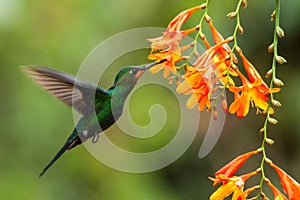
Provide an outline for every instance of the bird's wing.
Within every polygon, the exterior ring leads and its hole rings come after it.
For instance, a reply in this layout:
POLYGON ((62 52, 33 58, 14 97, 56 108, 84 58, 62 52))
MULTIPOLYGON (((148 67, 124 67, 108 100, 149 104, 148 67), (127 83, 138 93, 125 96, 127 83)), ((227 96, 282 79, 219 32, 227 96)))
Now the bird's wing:
POLYGON ((67 105, 72 107, 82 114, 85 115, 89 114, 94 108, 95 104, 94 103, 96 93, 97 97, 101 96, 105 97, 109 94, 104 90, 98 87, 94 84, 80 80, 70 75, 47 68, 43 67, 23 67, 23 70, 29 74, 35 81, 51 94, 58 99, 67 105))

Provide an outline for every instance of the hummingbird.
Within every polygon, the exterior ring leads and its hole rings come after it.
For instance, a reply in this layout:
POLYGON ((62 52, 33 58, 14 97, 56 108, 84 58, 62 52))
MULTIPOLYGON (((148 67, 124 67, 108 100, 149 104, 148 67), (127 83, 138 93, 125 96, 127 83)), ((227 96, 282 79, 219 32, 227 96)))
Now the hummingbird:
POLYGON ((40 178, 57 160, 67 150, 69 150, 81 144, 90 138, 93 138, 93 142, 97 141, 100 133, 112 126, 120 117, 127 97, 133 89, 139 79, 145 71, 156 65, 163 63, 165 60, 160 61, 141 66, 130 66, 122 68, 117 74, 115 78, 114 83, 108 90, 98 87, 96 84, 82 80, 68 74, 63 73, 49 68, 37 66, 23 67, 23 70, 39 84, 43 88, 59 100, 77 111, 82 115, 71 134, 61 148, 45 167, 39 175, 40 178))

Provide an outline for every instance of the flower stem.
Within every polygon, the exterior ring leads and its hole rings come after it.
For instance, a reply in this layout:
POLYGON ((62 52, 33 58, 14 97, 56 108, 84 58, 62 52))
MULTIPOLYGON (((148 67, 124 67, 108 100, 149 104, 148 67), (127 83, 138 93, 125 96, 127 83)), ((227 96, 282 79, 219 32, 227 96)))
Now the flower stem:
MULTIPOLYGON (((260 183, 260 192, 257 197, 262 194, 263 194, 263 184, 266 178, 264 168, 265 162, 267 158, 266 149, 265 145, 268 138, 267 133, 268 123, 271 116, 270 115, 271 105, 274 98, 273 99, 273 95, 271 92, 270 97, 268 103, 268 109, 267 107, 266 117, 263 128, 263 140, 261 145, 262 151, 262 159, 260 167, 262 171, 261 172, 262 175, 260 183)), ((276 77, 276 73, 277 67, 276 57, 278 56, 278 39, 277 30, 279 26, 280 22, 280 0, 276 0, 276 8, 275 12, 276 14, 275 19, 275 23, 273 41, 274 48, 272 64, 272 70, 273 72, 272 77, 269 88, 272 89, 274 86, 274 81, 276 77)))

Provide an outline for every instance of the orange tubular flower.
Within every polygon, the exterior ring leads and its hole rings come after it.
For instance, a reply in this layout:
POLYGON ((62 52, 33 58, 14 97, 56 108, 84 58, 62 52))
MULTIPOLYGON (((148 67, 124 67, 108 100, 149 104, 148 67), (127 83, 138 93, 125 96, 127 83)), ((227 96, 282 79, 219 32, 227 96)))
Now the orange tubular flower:
POLYGON ((245 153, 246 154, 241 155, 234 159, 226 165, 220 169, 215 173, 216 176, 220 174, 222 174, 228 177, 232 177, 235 172, 252 156, 257 154, 261 152, 261 149, 259 149, 254 151, 253 151, 245 153))
POLYGON ((274 195, 274 200, 287 200, 287 198, 273 185, 269 180, 267 183, 271 189, 274 195))
MULTIPOLYGON (((250 61, 243 55, 242 51, 239 51, 239 55, 242 60, 244 68, 249 78, 251 83, 254 83, 256 80, 261 79, 262 79, 260 75, 250 61)), ((262 83, 262 84, 265 88, 266 90, 269 89, 267 85, 263 82, 262 83)))
POLYGON ((175 63, 181 60, 182 60, 181 54, 179 49, 179 45, 178 47, 175 47, 173 51, 164 51, 153 54, 150 54, 147 59, 160 61, 165 59, 167 60, 163 63, 155 66, 149 69, 151 70, 148 70, 152 73, 156 73, 163 69, 164 69, 164 78, 167 78, 171 72, 174 74, 176 74, 177 70, 176 69, 175 63))
POLYGON ((171 21, 166 30, 161 37, 156 38, 152 39, 147 39, 152 43, 151 46, 152 51, 148 58, 151 60, 155 60, 159 61, 164 59, 168 60, 166 62, 160 65, 152 67, 149 71, 152 73, 156 73, 163 69, 165 70, 164 77, 167 77, 171 71, 174 75, 176 73, 176 69, 175 65, 178 61, 182 60, 181 53, 182 49, 180 48, 179 44, 184 37, 192 32, 193 32, 199 29, 197 27, 182 31, 181 30, 182 25, 187 21, 194 11, 204 8, 201 6, 197 6, 192 8, 191 8, 184 11, 179 14, 171 21))
POLYGON ((167 30, 172 31, 180 31, 181 28, 184 22, 185 23, 187 21, 194 11, 204 8, 202 7, 204 6, 199 5, 201 6, 196 6, 189 9, 183 11, 176 16, 169 24, 167 28, 167 30))
POLYGON ((185 79, 177 88, 177 93, 187 95, 192 94, 192 95, 187 102, 187 106, 189 109, 193 108, 198 102, 198 108, 201 112, 205 107, 206 106, 209 110, 211 106, 210 103, 210 92, 211 90, 209 81, 207 78, 203 77, 202 73, 198 70, 192 67, 187 67, 186 72, 187 73, 183 76, 185 79))
MULTIPOLYGON (((254 105, 259 113, 260 110, 266 111, 268 107, 268 102, 270 93, 280 92, 280 88, 274 88, 270 89, 262 79, 260 75, 255 68, 246 58, 240 50, 239 54, 243 62, 243 65, 248 76, 250 81, 237 70, 236 71, 241 79, 243 86, 239 87, 229 87, 229 90, 233 92, 235 98, 234 102, 230 105, 229 112, 232 114, 236 113, 239 118, 246 116, 249 111, 250 102, 253 108, 254 105)), ((274 114, 274 110, 270 107, 270 114, 274 114)))
MULTIPOLYGON (((219 78, 220 71, 215 69, 220 67, 224 67, 224 60, 219 60, 219 58, 216 54, 219 49, 223 48, 223 44, 227 43, 231 40, 230 39, 224 40, 219 44, 209 48, 193 63, 193 67, 187 67, 185 75, 183 77, 185 80, 177 87, 177 91, 179 94, 183 94, 187 95, 192 94, 192 95, 187 102, 187 107, 191 109, 198 103, 198 108, 201 112, 205 107, 209 110, 211 109, 211 104, 210 100, 215 83, 218 82, 219 78), (217 79, 213 78, 217 74, 217 79)), ((234 84, 232 79, 228 79, 231 84, 234 84)))
POLYGON ((274 164, 272 163, 271 162, 270 166, 275 169, 280 179, 281 185, 283 186, 284 192, 288 195, 288 199, 292 200, 296 200, 300 199, 300 184, 280 168, 274 164))
MULTIPOLYGON (((208 23, 211 30, 215 45, 219 44, 220 42, 221 44, 223 40, 224 42, 224 38, 222 36, 216 29, 213 25, 211 18, 208 23)), ((218 52, 220 55, 220 57, 224 58, 230 55, 232 50, 231 49, 228 44, 224 44, 222 49, 221 47, 218 51, 218 52)), ((237 58, 233 53, 233 59, 236 64, 238 62, 237 58)))
MULTIPOLYGON (((215 66, 214 68, 215 70, 216 75, 220 80, 222 84, 227 86, 230 85, 234 85, 234 81, 229 77, 227 73, 228 69, 230 66, 230 55, 232 50, 228 44, 228 42, 231 42, 232 38, 229 38, 225 40, 212 24, 212 20, 210 19, 208 23, 210 27, 214 41, 215 46, 211 47, 205 37, 203 40, 207 48, 207 51, 212 48, 215 49, 214 56, 209 58, 214 61, 213 62, 215 66)), ((230 75, 237 76, 237 73, 231 69, 229 71, 230 75)), ((234 62, 237 62, 237 58, 234 54, 232 55, 234 62)))
POLYGON ((210 197, 210 200, 221 200, 233 193, 232 199, 235 200, 246 200, 246 198, 250 193, 249 191, 245 192, 244 191, 244 187, 246 180, 255 175, 259 172, 258 171, 254 171, 254 172, 237 177, 238 176, 228 177, 222 174, 216 175, 216 179, 212 178, 210 178, 212 181, 217 182, 221 182, 224 184, 218 188, 210 197))
MULTIPOLYGON (((234 93, 234 101, 229 108, 229 112, 232 114, 236 113, 239 118, 241 118, 247 115, 249 111, 250 102, 253 108, 254 105, 256 107, 258 112, 260 112, 260 109, 264 111, 266 111, 268 107, 268 101, 270 92, 271 93, 279 92, 281 88, 275 88, 269 89, 267 85, 265 84, 261 78, 259 78, 250 83, 240 72, 238 72, 243 84, 243 86, 239 87, 231 86, 230 85, 229 90, 234 93)), ((274 109, 270 108, 270 114, 274 114, 274 109)))

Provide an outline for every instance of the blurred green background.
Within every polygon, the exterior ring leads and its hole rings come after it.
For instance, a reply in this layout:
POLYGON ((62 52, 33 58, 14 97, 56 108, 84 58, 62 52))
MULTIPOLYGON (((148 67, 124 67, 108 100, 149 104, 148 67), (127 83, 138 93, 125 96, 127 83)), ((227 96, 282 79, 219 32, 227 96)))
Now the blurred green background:
MULTIPOLYGON (((262 126, 263 118, 254 114, 254 109, 245 119, 238 119, 234 116, 228 116, 224 130, 215 148, 205 159, 198 159, 198 153, 205 131, 205 119, 201 124, 198 136, 192 145, 184 155, 171 165, 158 171, 142 174, 128 174, 111 169, 100 163, 88 153, 83 146, 66 153, 42 178, 38 178, 38 174, 45 165, 61 146, 74 126, 71 109, 61 103, 39 88, 20 70, 19 65, 38 64, 75 74, 87 54, 99 43, 112 35, 132 28, 145 27, 166 27, 169 21, 182 10, 204 2, 197 0, 184 1, 180 0, 122 0, 65 0, 61 1, 15 0, 0 0, 0 81, 1 85, 0 112, 0 199, 106 199, 110 200, 121 199, 173 199, 207 199, 214 189, 207 177, 213 176, 214 172, 231 159, 240 154, 258 147, 262 139, 257 132, 262 126)), ((282 26, 285 30, 286 37, 280 41, 280 54, 288 58, 288 63, 278 69, 279 76, 285 83, 282 92, 275 96, 284 106, 276 111, 275 117, 281 122, 277 125, 270 128, 270 135, 276 142, 268 151, 271 158, 297 180, 300 181, 300 127, 299 118, 300 108, 299 99, 300 71, 298 62, 300 39, 299 17, 300 0, 282 1, 282 26)), ((274 1, 250 0, 248 8, 242 11, 242 23, 246 34, 239 38, 239 42, 245 53, 262 74, 270 67, 271 57, 266 50, 272 39, 273 23, 268 19, 274 7, 274 1)), ((234 21, 226 18, 226 13, 232 11, 236 2, 216 0, 211 3, 211 12, 215 25, 225 37, 232 33, 234 21)), ((114 75, 121 66, 146 63, 147 51, 142 51, 115 62, 104 80, 100 81, 100 85, 106 88, 112 84, 114 75)), ((171 137, 176 125, 169 122, 156 140, 161 146, 171 137)), ((178 114, 172 98, 167 103, 170 115, 178 114)), ((145 116, 131 109, 134 115, 141 117, 140 124, 148 121, 146 109, 145 116)), ((160 147, 154 143, 136 146, 136 151, 145 151, 143 147, 160 147)), ((169 93, 158 90, 157 93, 165 100, 169 98, 169 93)), ((197 18, 193 18, 187 23, 187 27, 197 23, 197 18)), ((137 105, 143 106, 143 98, 136 98, 137 105)), ((250 166, 252 170, 258 167, 256 162, 250 166)), ((279 182, 271 171, 270 176, 279 182)), ((118 131, 114 127, 112 133, 118 131)))

